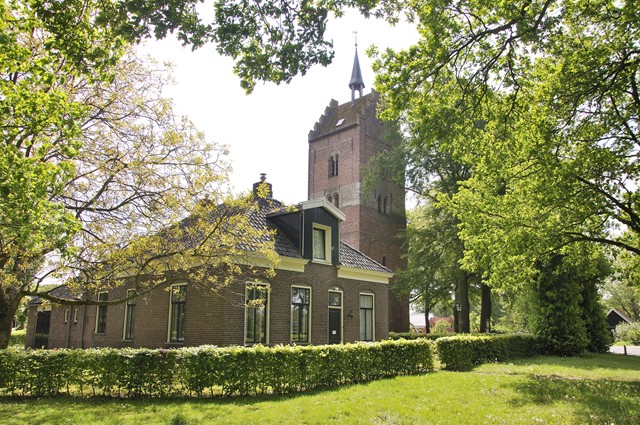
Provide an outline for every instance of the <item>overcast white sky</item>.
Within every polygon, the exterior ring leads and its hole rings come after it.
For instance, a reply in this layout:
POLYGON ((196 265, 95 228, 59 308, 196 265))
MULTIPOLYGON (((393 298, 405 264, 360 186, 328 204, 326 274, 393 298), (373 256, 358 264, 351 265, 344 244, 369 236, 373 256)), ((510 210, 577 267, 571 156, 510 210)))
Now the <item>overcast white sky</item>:
POLYGON ((358 31, 359 57, 367 94, 375 82, 370 60, 364 52, 371 45, 377 45, 381 50, 387 47, 398 48, 406 47, 418 38, 416 30, 406 24, 392 27, 383 21, 363 18, 354 11, 339 19, 331 19, 328 26, 328 38, 333 40, 336 54, 331 66, 313 68, 303 77, 298 76, 289 84, 259 83, 252 94, 246 95, 240 87, 239 80, 232 71, 232 60, 218 56, 213 45, 208 45, 193 52, 172 40, 147 43, 144 50, 159 60, 173 62, 176 85, 169 88, 165 94, 174 99, 177 113, 189 117, 208 139, 230 147, 230 159, 233 169, 231 182, 236 193, 249 190, 262 172, 267 173, 267 179, 273 186, 275 198, 291 205, 307 199, 308 134, 332 98, 342 103, 350 99, 349 81, 354 57, 354 31, 358 31))

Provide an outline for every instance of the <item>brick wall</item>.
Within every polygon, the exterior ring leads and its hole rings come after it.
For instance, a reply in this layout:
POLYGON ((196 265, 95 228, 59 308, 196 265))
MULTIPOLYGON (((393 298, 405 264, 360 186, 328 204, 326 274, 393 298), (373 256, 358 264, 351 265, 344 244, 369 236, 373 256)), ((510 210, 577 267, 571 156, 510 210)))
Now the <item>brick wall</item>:
MULTIPOLYGON (((195 285, 188 285, 185 308, 184 343, 168 343, 169 311, 170 292, 164 287, 136 299, 133 339, 128 341, 123 340, 125 304, 107 306, 106 328, 104 333, 95 333, 97 306, 53 306, 49 337, 49 348, 75 347, 144 347, 157 348, 209 344, 222 346, 244 344, 245 311, 244 307, 245 279, 240 278, 230 286, 216 291, 195 285), (71 308, 69 322, 64 324, 64 310, 71 308), (73 322, 73 311, 75 307, 79 309, 78 322, 73 322)), ((330 289, 343 291, 343 342, 351 342, 359 340, 359 293, 373 293, 375 297, 375 339, 380 340, 388 337, 388 285, 341 278, 337 278, 337 269, 329 265, 308 263, 304 273, 281 271, 268 283, 270 287, 269 319, 269 345, 289 344, 291 324, 291 287, 296 286, 311 287, 311 344, 328 344, 328 293, 330 289)), ((127 287, 123 286, 109 292, 109 301, 125 297, 127 287)), ((31 307, 28 336, 32 344, 36 307, 31 307)))

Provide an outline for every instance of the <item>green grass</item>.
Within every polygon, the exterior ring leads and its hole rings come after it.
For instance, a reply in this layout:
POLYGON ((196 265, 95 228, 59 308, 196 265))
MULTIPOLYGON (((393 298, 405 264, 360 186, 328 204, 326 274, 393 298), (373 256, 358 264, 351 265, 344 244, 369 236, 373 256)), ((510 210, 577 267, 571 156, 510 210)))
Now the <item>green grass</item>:
POLYGON ((364 384, 280 397, 270 396, 247 398, 188 400, 163 399, 122 400, 87 398, 0 399, 0 422, 4 424, 207 424, 215 423, 232 424, 323 424, 328 423, 385 424, 640 424, 640 357, 605 354, 572 358, 538 357, 505 364, 486 364, 470 372, 437 372, 422 376, 402 377, 364 384))

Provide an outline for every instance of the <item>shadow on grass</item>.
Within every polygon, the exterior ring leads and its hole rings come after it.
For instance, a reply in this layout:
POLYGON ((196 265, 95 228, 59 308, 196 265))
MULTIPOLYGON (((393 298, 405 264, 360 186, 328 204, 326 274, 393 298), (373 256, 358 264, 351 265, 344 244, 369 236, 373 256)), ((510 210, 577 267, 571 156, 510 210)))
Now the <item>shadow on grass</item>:
POLYGON ((509 402, 516 408, 532 404, 541 405, 569 404, 574 412, 580 423, 640 424, 640 382, 633 381, 578 379, 571 379, 549 376, 531 375, 524 381, 512 385, 518 395, 509 402))
POLYGON ((3 404, 20 403, 49 403, 77 405, 83 404, 90 405, 122 404, 143 406, 156 404, 160 402, 164 405, 191 403, 196 404, 239 405, 250 405, 270 401, 278 401, 316 396, 320 394, 340 391, 358 385, 367 384, 368 382, 362 383, 328 387, 320 387, 304 391, 281 394, 274 394, 270 393, 242 396, 203 395, 203 397, 187 396, 149 397, 145 396, 133 397, 123 397, 87 394, 83 395, 61 393, 53 396, 0 396, 0 409, 3 404))
POLYGON ((510 361, 515 365, 531 365, 568 367, 587 370, 603 369, 616 370, 627 370, 635 372, 640 371, 640 356, 627 356, 609 353, 603 354, 586 353, 578 357, 567 357, 541 356, 519 359, 510 361))

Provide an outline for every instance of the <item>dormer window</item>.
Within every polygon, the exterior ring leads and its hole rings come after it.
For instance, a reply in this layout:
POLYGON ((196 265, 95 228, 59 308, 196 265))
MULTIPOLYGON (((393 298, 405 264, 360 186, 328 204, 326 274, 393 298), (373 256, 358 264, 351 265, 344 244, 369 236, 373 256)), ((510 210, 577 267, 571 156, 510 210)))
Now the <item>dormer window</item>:
POLYGON ((330 262, 331 260, 330 254, 331 250, 331 227, 316 224, 314 222, 312 235, 313 241, 313 260, 321 262, 330 262))

